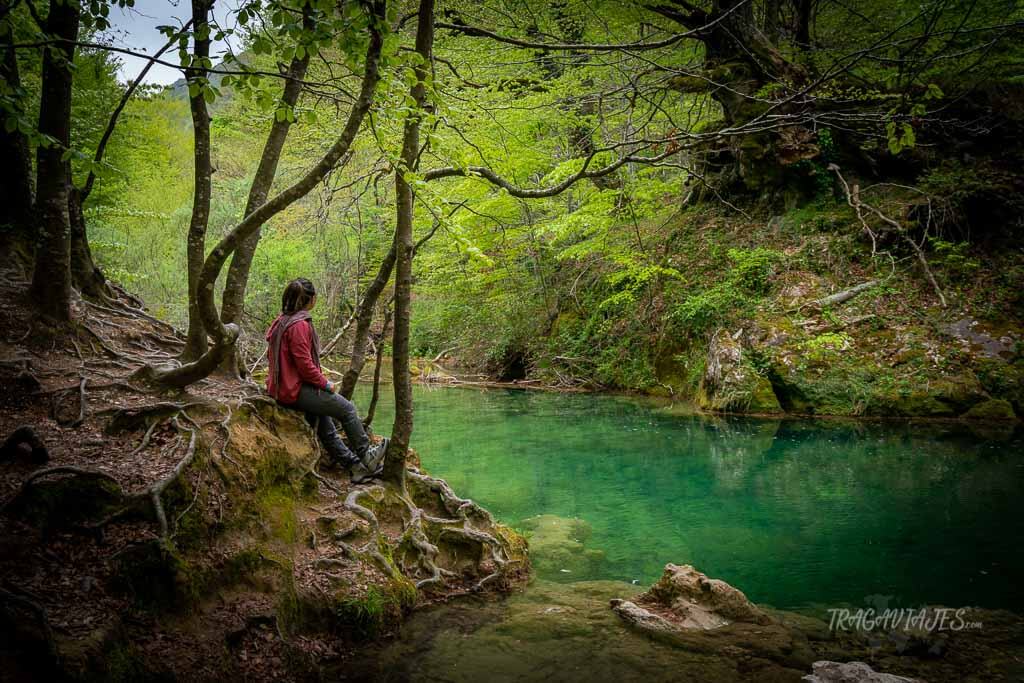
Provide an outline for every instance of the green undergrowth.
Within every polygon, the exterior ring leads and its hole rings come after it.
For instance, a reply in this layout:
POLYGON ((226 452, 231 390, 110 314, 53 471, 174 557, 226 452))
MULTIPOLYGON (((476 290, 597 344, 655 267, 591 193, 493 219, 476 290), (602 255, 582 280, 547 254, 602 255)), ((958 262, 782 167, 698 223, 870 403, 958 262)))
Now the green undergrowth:
MULTIPOLYGON (((946 164, 922 174, 920 187, 935 193, 930 203, 910 185, 871 185, 862 198, 900 222, 910 238, 923 247, 931 272, 949 304, 944 308, 909 244, 868 216, 876 237, 874 244, 830 173, 823 166, 811 196, 780 212, 755 202, 742 205, 744 215, 712 200, 674 213, 666 220, 628 225, 618 237, 610 230, 600 250, 584 242, 564 250, 578 259, 551 253, 558 266, 545 285, 562 293, 558 299, 520 292, 514 313, 500 300, 464 319, 453 302, 448 325, 480 326, 480 317, 507 316, 488 342, 472 342, 462 355, 483 359, 483 368, 501 368, 500 358, 525 357, 528 376, 553 384, 658 394, 697 402, 713 410, 867 416, 975 417, 970 408, 988 399, 1004 400, 1021 416, 1024 267, 1017 250, 1006 248, 1014 227, 986 227, 984 239, 962 227, 975 201, 999 188, 1007 176, 990 169, 973 174, 962 166, 946 164), (730 396, 702 396, 710 341, 719 330, 737 336, 749 381, 730 396), (819 307, 814 301, 873 280, 878 284, 845 301, 819 307), (959 323, 1002 344, 985 348, 950 331, 959 323)), ((417 306, 444 307, 428 293, 417 306)))

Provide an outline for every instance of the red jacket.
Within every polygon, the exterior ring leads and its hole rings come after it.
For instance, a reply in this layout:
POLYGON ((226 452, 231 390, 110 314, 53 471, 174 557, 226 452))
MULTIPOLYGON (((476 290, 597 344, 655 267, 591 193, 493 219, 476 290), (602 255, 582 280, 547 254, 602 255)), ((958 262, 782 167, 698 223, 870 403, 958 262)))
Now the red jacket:
MULTIPOLYGON (((322 372, 319 363, 316 335, 311 320, 307 319, 289 320, 290 324, 284 330, 278 359, 273 357, 273 344, 268 351, 269 371, 267 381, 267 390, 270 395, 276 397, 279 403, 290 404, 297 400, 301 384, 306 383, 325 390, 328 386, 328 381, 322 372)), ((271 325, 266 334, 266 340, 270 343, 277 327, 287 316, 282 315, 271 325)))

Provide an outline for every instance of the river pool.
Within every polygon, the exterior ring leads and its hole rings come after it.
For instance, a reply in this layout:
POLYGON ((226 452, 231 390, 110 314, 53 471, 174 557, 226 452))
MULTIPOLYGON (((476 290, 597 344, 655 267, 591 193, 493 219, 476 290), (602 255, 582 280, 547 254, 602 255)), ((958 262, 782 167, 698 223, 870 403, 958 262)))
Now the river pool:
MULTIPOLYGON (((742 419, 675 415, 659 405, 628 397, 507 390, 433 389, 417 386, 413 444, 427 470, 446 479, 459 494, 479 501, 501 521, 537 534, 528 519, 540 515, 581 520, 588 561, 562 567, 535 554, 539 578, 556 581, 618 580, 646 586, 658 577, 666 563, 688 564, 743 589, 752 600, 784 609, 818 612, 839 605, 862 605, 869 596, 885 595, 900 605, 943 604, 1024 609, 1024 440, 1019 429, 969 429, 962 424, 742 419)), ((384 387, 377 428, 391 427, 390 387, 384 387)), ((356 402, 366 405, 362 391, 356 402)))
MULTIPOLYGON (((526 590, 502 601, 463 602, 415 614, 396 639, 359 664, 337 672, 339 678, 396 681, 511 681, 752 680, 728 657, 712 658, 655 643, 622 628, 608 607, 610 597, 627 597, 654 582, 666 563, 687 564, 740 588, 757 603, 825 618, 830 607, 978 606, 1024 612, 1024 439, 1018 426, 971 426, 955 423, 864 422, 832 420, 769 420, 679 415, 670 407, 635 398, 498 389, 432 389, 416 386, 414 445, 425 468, 529 536, 536 577, 526 590)), ((376 426, 388 432, 393 413, 387 386, 376 426)), ((356 403, 366 406, 368 391, 361 387, 356 403)))

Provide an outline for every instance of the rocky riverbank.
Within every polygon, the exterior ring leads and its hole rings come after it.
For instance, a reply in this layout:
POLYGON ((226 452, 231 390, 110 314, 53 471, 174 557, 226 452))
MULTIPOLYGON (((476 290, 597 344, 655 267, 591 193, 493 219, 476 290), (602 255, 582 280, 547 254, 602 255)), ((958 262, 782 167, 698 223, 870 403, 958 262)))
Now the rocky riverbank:
MULTIPOLYGON (((15 436, 4 444, 0 465, 0 681, 39 678, 62 680, 256 680, 320 678, 325 670, 351 660, 365 642, 392 633, 413 609, 458 595, 509 591, 529 576, 526 540, 422 470, 414 455, 408 463, 406 493, 381 484, 351 485, 346 472, 331 469, 321 460, 316 438, 301 416, 261 396, 256 386, 223 378, 207 380, 184 393, 157 394, 132 378, 143 359, 171 358, 181 347, 175 331, 126 307, 95 308, 81 302, 82 333, 41 346, 0 343, 3 388, 0 433, 15 436)), ((28 311, 10 299, 0 310, 7 329, 23 329, 28 311)))

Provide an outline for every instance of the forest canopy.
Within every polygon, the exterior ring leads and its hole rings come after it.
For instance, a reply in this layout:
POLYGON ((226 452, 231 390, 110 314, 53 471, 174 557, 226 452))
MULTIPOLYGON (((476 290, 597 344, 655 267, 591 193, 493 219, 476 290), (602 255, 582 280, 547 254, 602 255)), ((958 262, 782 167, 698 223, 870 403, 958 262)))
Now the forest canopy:
MULTIPOLYGON (((36 264, 33 289, 49 320, 69 320, 70 287, 96 299, 117 285, 139 296, 156 316, 189 329, 182 367, 153 370, 156 381, 185 385, 220 366, 245 375, 262 351, 262 331, 277 313, 277 296, 286 280, 300 273, 318 282, 322 301, 314 316, 331 337, 343 330, 351 359, 348 392, 361 371, 369 340, 380 346, 386 309, 396 305, 395 329, 416 355, 450 352, 501 373, 519 364, 571 384, 583 378, 603 386, 650 387, 664 340, 707 336, 711 322, 742 305, 729 287, 715 289, 672 240, 676 226, 696 210, 754 223, 807 206, 853 210, 857 178, 903 184, 941 200, 942 208, 911 238, 864 225, 870 235, 904 242, 874 260, 879 271, 916 269, 944 300, 925 251, 1013 234, 1020 197, 1006 190, 1010 153, 997 140, 1020 121, 1009 106, 1020 87, 1022 8, 1015 0, 846 3, 832 0, 769 0, 431 3, 294 0, 244 2, 230 8, 194 0, 175 23, 161 28, 166 50, 145 58, 180 69, 182 79, 166 87, 124 81, 119 65, 130 52, 116 30, 120 12, 147 11, 128 0, 5 0, 0 10, 4 56, 3 115, 5 238, 36 264)), ((777 252, 740 240, 713 268, 732 267, 752 295, 762 288, 777 252)))

